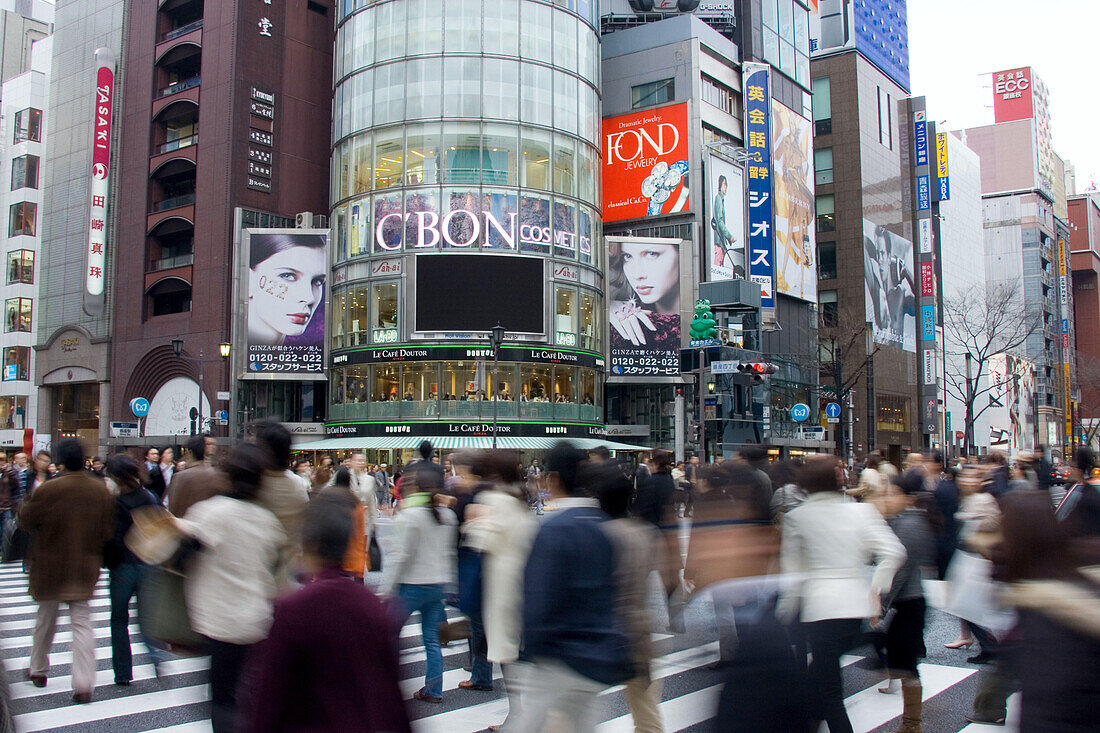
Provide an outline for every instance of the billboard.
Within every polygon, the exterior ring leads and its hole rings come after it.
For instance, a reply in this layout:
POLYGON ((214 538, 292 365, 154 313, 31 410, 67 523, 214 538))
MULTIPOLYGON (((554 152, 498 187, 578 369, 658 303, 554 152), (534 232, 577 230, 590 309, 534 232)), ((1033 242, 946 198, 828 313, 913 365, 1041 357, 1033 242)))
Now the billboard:
POLYGON ((868 220, 864 220, 865 319, 872 324, 874 342, 903 349, 909 352, 916 352, 916 308, 913 271, 913 244, 907 240, 868 220))
POLYGON ((708 199, 712 204, 707 231, 708 243, 708 280, 715 281, 746 278, 745 243, 745 199, 743 171, 740 167, 713 155, 709 158, 708 175, 708 199))
POLYGON ((626 237, 608 237, 608 278, 609 366, 612 375, 641 377, 678 376, 680 371, 681 322, 680 309, 680 240, 626 237))
POLYGON ((817 302, 817 273, 814 210, 815 210, 812 129, 810 121, 783 105, 772 100, 772 144, 776 288, 778 292, 812 302, 817 302))
POLYGON ((544 258, 485 254, 436 254, 416 256, 415 331, 430 333, 488 333, 498 322, 510 333, 541 334, 545 332, 545 285, 547 277, 544 258), (492 287, 478 289, 476 297, 471 297, 471 283, 492 283, 492 287))
POLYGON ((323 368, 325 324, 325 295, 328 230, 287 229, 283 230, 246 230, 246 254, 248 266, 246 354, 249 374, 301 375, 320 374, 323 368))
POLYGON ((744 109, 746 148, 754 157, 748 162, 748 206, 749 270, 750 280, 761 287, 761 308, 773 309, 775 305, 774 278, 773 213, 771 165, 770 90, 770 66, 766 64, 743 63, 744 109))
POLYGON ((630 113, 603 120, 602 129, 603 150, 603 218, 605 223, 690 211, 689 190, 687 176, 689 167, 688 124, 687 102, 630 113))
POLYGON ((1010 70, 995 72, 992 75, 994 98, 994 119, 996 123, 1032 118, 1034 113, 1031 67, 1024 67, 1010 70))

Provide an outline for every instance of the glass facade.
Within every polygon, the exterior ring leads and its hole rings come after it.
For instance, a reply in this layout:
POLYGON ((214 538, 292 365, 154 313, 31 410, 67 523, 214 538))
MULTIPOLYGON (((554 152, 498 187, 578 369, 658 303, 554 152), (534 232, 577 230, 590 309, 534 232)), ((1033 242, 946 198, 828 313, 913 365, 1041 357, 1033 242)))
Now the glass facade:
MULTIPOLYGON (((329 421, 443 420, 457 422, 489 419, 495 402, 501 420, 602 423, 602 331, 603 293, 599 196, 600 130, 598 14, 596 0, 340 0, 337 5, 331 194, 334 282, 329 332, 332 356, 329 421), (533 257, 548 261, 543 335, 523 344, 533 349, 504 349, 495 382, 490 352, 478 360, 377 361, 355 366, 354 351, 409 345, 486 346, 486 333, 422 334, 415 332, 415 256, 454 252, 533 257), (568 349, 581 366, 535 363, 534 349, 568 349)), ((476 298, 483 283, 472 283, 465 297, 476 298)))

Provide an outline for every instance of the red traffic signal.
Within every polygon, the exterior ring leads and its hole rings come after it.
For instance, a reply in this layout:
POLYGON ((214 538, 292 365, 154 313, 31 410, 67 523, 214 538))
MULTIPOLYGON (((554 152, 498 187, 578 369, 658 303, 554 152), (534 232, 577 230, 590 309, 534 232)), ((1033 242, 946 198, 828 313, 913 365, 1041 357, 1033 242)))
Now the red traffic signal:
POLYGON ((772 363, 764 362, 744 362, 738 365, 738 370, 744 373, 751 372, 760 375, 769 375, 778 372, 778 366, 772 363))

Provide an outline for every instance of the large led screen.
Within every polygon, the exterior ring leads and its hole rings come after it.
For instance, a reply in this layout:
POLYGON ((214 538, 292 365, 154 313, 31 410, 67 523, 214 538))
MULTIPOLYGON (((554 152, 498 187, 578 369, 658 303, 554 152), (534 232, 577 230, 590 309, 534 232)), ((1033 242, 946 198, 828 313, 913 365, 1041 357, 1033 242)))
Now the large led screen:
POLYGON ((545 331, 544 303, 546 278, 543 259, 534 257, 491 255, 460 255, 441 254, 416 256, 415 330, 421 332, 456 333, 486 332, 499 323, 509 332, 539 334, 545 331))

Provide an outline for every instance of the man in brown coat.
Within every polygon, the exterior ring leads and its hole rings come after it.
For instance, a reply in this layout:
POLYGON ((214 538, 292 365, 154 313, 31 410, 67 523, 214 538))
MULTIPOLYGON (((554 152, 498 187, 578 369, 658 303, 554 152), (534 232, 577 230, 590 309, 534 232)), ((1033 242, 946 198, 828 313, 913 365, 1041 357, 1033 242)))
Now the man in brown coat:
POLYGON ((93 597, 102 562, 102 551, 105 541, 112 536, 114 520, 114 499, 101 479, 83 470, 85 456, 81 444, 76 439, 65 439, 56 444, 55 461, 65 469, 61 475, 40 485, 22 506, 19 524, 31 533, 29 560, 29 593, 38 603, 28 677, 38 687, 45 687, 49 668, 48 653, 53 641, 59 604, 65 602, 68 606, 72 624, 73 650, 72 678, 75 703, 91 702, 95 671, 95 643, 88 601, 93 597))
POLYGON ((206 439, 202 436, 192 436, 185 445, 183 453, 183 467, 177 471, 168 490, 168 509, 174 516, 183 517, 191 506, 219 494, 227 493, 229 486, 225 475, 220 471, 213 468, 205 461, 206 439))

